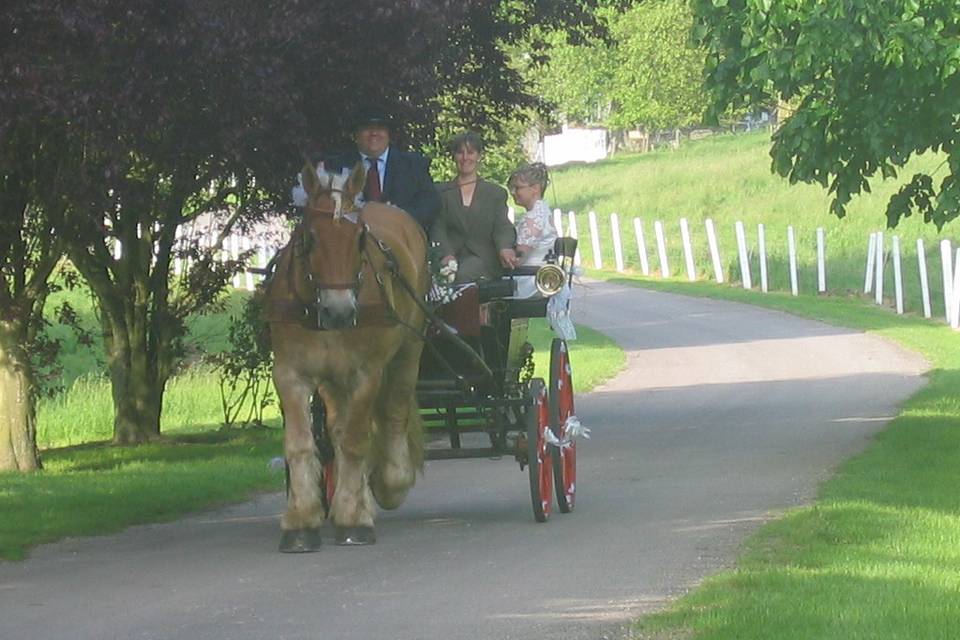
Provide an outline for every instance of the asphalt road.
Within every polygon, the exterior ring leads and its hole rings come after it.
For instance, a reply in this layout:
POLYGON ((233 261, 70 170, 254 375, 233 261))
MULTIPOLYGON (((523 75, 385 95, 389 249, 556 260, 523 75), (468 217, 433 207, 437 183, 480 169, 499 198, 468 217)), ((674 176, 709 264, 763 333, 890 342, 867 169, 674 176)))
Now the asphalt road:
POLYGON ((432 461, 404 506, 378 519, 378 544, 364 548, 326 547, 312 555, 277 554, 282 494, 172 523, 135 527, 115 536, 68 540, 36 549, 26 562, 0 564, 0 638, 199 639, 307 638, 372 640, 445 639, 622 639, 626 620, 658 607, 733 561, 743 537, 777 512, 810 499, 816 486, 839 462, 862 449, 903 401, 923 384, 924 360, 874 337, 751 307, 592 283, 578 290, 578 320, 612 336, 628 351, 628 370, 595 392, 577 398, 577 412, 594 437, 579 446, 577 511, 538 525, 532 519, 526 474, 511 459, 432 461))

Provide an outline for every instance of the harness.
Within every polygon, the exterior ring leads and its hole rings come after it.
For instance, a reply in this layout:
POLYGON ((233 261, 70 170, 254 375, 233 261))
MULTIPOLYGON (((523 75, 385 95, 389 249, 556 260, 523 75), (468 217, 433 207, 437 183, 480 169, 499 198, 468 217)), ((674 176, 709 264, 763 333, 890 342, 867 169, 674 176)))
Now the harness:
MULTIPOLYGON (((394 252, 387 242, 376 236, 367 224, 359 217, 356 224, 363 224, 360 240, 361 269, 358 273, 356 283, 321 283, 306 267, 305 272, 312 275, 308 279, 318 292, 321 288, 354 288, 358 305, 358 316, 355 328, 397 325, 405 327, 419 340, 425 341, 426 345, 436 352, 436 346, 429 340, 425 339, 424 331, 417 329, 399 317, 393 303, 393 296, 387 286, 388 280, 399 285, 426 317, 425 329, 432 326, 445 335, 452 345, 469 359, 479 370, 490 376, 494 374, 475 350, 466 343, 434 313, 402 273, 394 252), (362 284, 369 275, 376 284, 377 298, 371 302, 363 302, 364 291, 362 284), (383 259, 384 270, 375 270, 371 250, 376 250, 383 259)), ((320 324, 316 301, 306 302, 299 297, 294 279, 294 259, 306 261, 309 254, 309 248, 302 237, 305 227, 298 226, 294 234, 301 234, 300 238, 292 238, 290 243, 282 250, 279 263, 283 264, 283 252, 294 251, 287 261, 285 274, 288 288, 295 300, 275 300, 270 297, 273 281, 273 277, 268 281, 263 316, 266 322, 298 324, 309 330, 325 330, 320 324)), ((462 377, 450 368, 451 372, 457 379, 462 377)), ((443 361, 447 359, 438 353, 443 361)))
MULTIPOLYGON (((282 272, 275 272, 268 280, 264 305, 264 319, 269 322, 296 324, 310 330, 325 330, 320 323, 318 309, 320 292, 325 289, 352 290, 357 300, 358 310, 356 327, 382 326, 399 323, 404 324, 395 310, 392 298, 387 288, 387 276, 398 282, 416 300, 416 294, 401 272, 393 251, 384 241, 374 235, 369 226, 359 218, 351 223, 362 225, 358 241, 361 260, 360 267, 353 282, 328 282, 312 270, 309 260, 312 245, 306 225, 302 223, 295 228, 290 243, 278 254, 277 263, 282 272), (276 277, 283 278, 291 299, 283 300, 270 296, 276 277), (301 296, 297 281, 296 270, 298 266, 307 284, 313 291, 312 299, 306 300, 301 296), (377 270, 371 257, 370 244, 375 245, 384 257, 386 270, 377 270), (376 289, 364 288, 363 284, 370 278, 377 284, 376 289)), ((332 215, 332 212, 320 211, 320 215, 332 215)))

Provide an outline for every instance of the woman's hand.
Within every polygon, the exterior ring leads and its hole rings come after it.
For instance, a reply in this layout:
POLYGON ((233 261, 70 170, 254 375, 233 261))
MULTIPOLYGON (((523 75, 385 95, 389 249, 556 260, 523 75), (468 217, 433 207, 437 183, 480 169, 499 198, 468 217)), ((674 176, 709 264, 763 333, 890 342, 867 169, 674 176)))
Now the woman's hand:
POLYGON ((525 245, 521 244, 516 247, 516 252, 517 256, 521 258, 531 252, 533 248, 531 245, 525 245))
POLYGON ((501 264, 504 268, 511 269, 515 268, 519 263, 520 261, 513 248, 505 248, 501 250, 499 255, 501 264))
POLYGON ((443 257, 442 257, 440 263, 441 261, 441 265, 446 266, 450 261, 455 260, 455 256, 451 255, 447 255, 443 257))

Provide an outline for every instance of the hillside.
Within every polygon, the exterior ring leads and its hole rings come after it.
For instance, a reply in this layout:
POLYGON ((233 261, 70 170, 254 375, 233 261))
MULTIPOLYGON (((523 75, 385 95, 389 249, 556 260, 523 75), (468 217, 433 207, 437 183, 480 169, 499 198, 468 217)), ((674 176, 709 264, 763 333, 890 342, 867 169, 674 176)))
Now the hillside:
MULTIPOLYGON (((745 224, 755 275, 759 267, 756 224, 765 224, 771 289, 789 290, 786 232, 791 224, 797 237, 801 292, 816 291, 816 227, 826 228, 828 292, 839 294, 862 291, 869 233, 886 229, 885 204, 900 182, 872 180, 873 193, 854 198, 846 218, 838 219, 829 213, 829 196, 826 190, 814 185, 794 185, 770 172, 769 133, 717 136, 687 143, 677 151, 663 150, 644 155, 624 154, 596 164, 569 166, 554 170, 547 196, 551 206, 577 212, 584 263, 593 265, 586 215, 592 209, 599 216, 605 268, 613 268, 613 251, 609 233, 609 213, 620 214, 627 268, 640 269, 631 218, 640 217, 643 222, 651 268, 657 270, 653 220, 663 220, 672 275, 684 273, 679 222, 684 216, 689 221, 698 274, 703 278, 713 277, 704 223, 710 217, 716 225, 726 274, 739 281, 734 223, 739 220, 745 224)), ((907 310, 916 312, 921 307, 915 239, 924 238, 935 315, 943 312, 939 239, 957 237, 960 223, 950 223, 941 231, 913 217, 885 233, 888 251, 890 234, 900 236, 907 310)), ((943 160, 932 154, 912 161, 902 173, 908 177, 918 170, 935 171, 943 160)), ((892 269, 888 269, 885 290, 893 294, 892 269)))

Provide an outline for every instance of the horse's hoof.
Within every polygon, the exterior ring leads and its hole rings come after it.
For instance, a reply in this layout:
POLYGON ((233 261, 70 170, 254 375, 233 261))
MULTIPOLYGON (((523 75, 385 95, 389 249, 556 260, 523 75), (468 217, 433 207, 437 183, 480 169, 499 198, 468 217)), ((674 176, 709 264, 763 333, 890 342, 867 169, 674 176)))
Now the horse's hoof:
POLYGON ((286 530, 283 531, 279 547, 279 551, 283 553, 308 553, 318 551, 321 545, 321 538, 319 528, 306 528, 308 529, 286 530))
POLYGON ((376 540, 373 528, 371 527, 359 526, 361 527, 336 527, 335 531, 336 539, 336 544, 342 546, 358 546, 374 544, 376 540))

